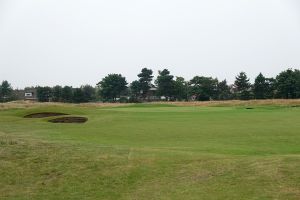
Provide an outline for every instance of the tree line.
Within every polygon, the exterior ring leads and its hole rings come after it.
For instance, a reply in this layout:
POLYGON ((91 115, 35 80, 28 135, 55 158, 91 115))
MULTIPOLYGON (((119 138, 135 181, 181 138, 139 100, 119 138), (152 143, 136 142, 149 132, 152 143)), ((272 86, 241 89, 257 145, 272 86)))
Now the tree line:
MULTIPOLYGON (((85 85, 78 88, 73 88, 69 86, 41 87, 36 87, 38 101, 42 102, 46 102, 50 101, 57 102, 78 103, 100 101, 107 102, 132 102, 155 101, 165 100, 168 101, 191 101, 228 100, 273 99, 277 98, 282 99, 291 99, 300 98, 300 71, 297 69, 288 69, 280 73, 274 78, 266 77, 261 73, 255 78, 253 85, 245 72, 241 72, 236 76, 234 84, 229 85, 226 80, 220 81, 216 78, 201 76, 196 76, 187 81, 182 77, 176 77, 170 73, 169 69, 164 69, 158 72, 158 75, 154 81, 153 70, 144 67, 138 75, 138 79, 128 84, 125 77, 120 74, 109 74, 100 81, 96 87, 85 85)), ((11 86, 7 81, 3 81, 0 87, 0 97, 2 102, 13 100, 13 90, 11 86)))
POLYGON ((38 87, 36 88, 38 101, 43 102, 56 102, 73 103, 77 103, 92 102, 97 100, 96 89, 96 88, 89 85, 84 85, 79 88, 73 88, 70 86, 65 86, 63 87, 58 85, 51 88, 52 87, 38 87))

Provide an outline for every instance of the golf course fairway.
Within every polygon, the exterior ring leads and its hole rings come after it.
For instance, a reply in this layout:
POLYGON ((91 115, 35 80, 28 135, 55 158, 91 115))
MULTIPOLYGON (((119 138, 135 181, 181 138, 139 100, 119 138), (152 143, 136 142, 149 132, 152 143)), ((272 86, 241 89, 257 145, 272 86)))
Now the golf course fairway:
POLYGON ((232 200, 255 199, 300 200, 300 107, 288 105, 216 106, 190 106, 166 104, 133 104, 114 106, 80 105, 70 104, 33 104, 29 106, 9 106, 0 109, 0 199, 68 199, 143 200, 232 200), (80 117, 86 120, 81 123, 52 123, 48 121, 62 116, 53 116, 42 118, 24 118, 24 116, 44 112, 62 113, 69 117, 80 117))

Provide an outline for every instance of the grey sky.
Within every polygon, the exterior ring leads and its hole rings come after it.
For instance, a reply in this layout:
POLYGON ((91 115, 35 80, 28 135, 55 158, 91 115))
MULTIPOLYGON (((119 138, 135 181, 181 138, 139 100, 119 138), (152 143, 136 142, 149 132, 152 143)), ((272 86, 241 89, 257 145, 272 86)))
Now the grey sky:
POLYGON ((299 0, 124 0, 0 0, 0 80, 7 79, 15 87, 21 88, 25 86, 38 85, 67 85, 78 86, 86 83, 94 85, 102 78, 109 73, 120 73, 127 77, 128 82, 134 80, 143 66, 153 69, 156 75, 159 69, 168 68, 172 74, 190 79, 195 75, 213 76, 222 79, 227 78, 231 84, 239 71, 246 71, 252 80, 260 71, 269 76, 274 76, 279 72, 289 67, 300 69, 300 5, 299 0))

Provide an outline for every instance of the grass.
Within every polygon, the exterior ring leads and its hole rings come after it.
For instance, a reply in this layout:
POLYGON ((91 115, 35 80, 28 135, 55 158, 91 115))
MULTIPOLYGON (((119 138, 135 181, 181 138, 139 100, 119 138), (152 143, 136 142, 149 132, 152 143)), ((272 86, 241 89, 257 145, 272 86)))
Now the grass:
POLYGON ((206 200, 225 199, 288 199, 295 200, 300 199, 300 109, 298 102, 282 102, 271 104, 252 102, 226 105, 222 104, 205 105, 154 104, 108 105, 102 106, 94 104, 75 105, 67 104, 3 104, 0 114, 0 199, 139 199, 144 200, 155 199, 202 199, 206 200), (74 116, 88 117, 89 121, 84 124, 53 124, 46 121, 49 119, 24 119, 23 116, 30 113, 47 111, 68 113, 74 116), (246 109, 248 106, 255 109, 246 109))

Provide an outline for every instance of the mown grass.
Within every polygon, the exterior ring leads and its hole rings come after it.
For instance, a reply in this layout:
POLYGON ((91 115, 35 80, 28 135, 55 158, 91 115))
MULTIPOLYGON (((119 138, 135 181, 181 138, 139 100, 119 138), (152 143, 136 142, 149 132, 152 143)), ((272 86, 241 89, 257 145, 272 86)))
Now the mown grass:
POLYGON ((148 199, 254 199, 300 199, 300 108, 289 105, 251 105, 251 109, 245 109, 250 106, 227 106, 209 107, 143 104, 133 105, 106 106, 84 105, 79 106, 58 104, 33 105, 26 107, 21 106, 5 108, 0 111, 0 199, 148 199), (53 124, 46 121, 49 119, 24 119, 23 116, 30 113, 47 111, 68 113, 74 116, 88 117, 89 121, 84 124, 53 124))

